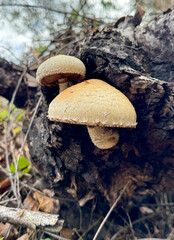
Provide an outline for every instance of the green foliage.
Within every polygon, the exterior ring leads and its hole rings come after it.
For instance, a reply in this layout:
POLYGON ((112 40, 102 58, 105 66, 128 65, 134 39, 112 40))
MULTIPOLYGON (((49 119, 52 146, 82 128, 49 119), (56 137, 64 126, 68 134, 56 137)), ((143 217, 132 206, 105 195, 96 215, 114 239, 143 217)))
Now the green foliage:
POLYGON ((8 115, 8 111, 6 110, 1 110, 0 113, 0 121, 4 124, 5 123, 5 119, 8 115))
MULTIPOLYGON (((44 239, 40 239, 43 240, 52 240, 50 238, 46 238, 44 239)), ((1 240, 1 239, 0 238, 0 240, 1 240)))
POLYGON ((116 7, 112 1, 109 1, 101 0, 101 5, 106 9, 110 9, 113 8, 111 9, 116 9, 116 7))
MULTIPOLYGON (((17 158, 16 160, 16 165, 18 161, 18 165, 17 166, 20 171, 24 174, 28 173, 31 169, 31 164, 25 157, 21 156, 19 159, 19 162, 17 158)), ((10 172, 12 173, 16 172, 16 169, 14 164, 13 161, 10 165, 10 172)), ((21 177, 21 175, 18 176, 21 177)))
MULTIPOLYGON (((14 136, 19 133, 22 129, 22 119, 25 114, 25 110, 17 108, 14 104, 9 108, 9 104, 10 104, 8 100, 1 96, 0 97, 0 124, 3 126, 9 126, 11 127, 11 131, 14 135, 14 136)), ((24 174, 29 172, 31 168, 31 163, 24 157, 22 156, 18 159, 20 160, 16 160, 17 168, 24 174)), ((10 172, 12 173, 16 171, 14 163, 11 163, 10 168, 10 172)), ((1 133, 4 134, 5 134, 5 129, 3 129, 1 133)))
MULTIPOLYGON (((5 126, 5 124, 13 124, 12 131, 15 135, 21 131, 21 129, 22 129, 20 125, 21 125, 22 118, 23 118, 25 114, 25 110, 17 108, 14 104, 11 106, 10 113, 9 110, 9 101, 3 97, 1 95, 0 97, 0 123, 5 126)), ((3 133, 5 133, 4 129, 2 132, 3 133)))
POLYGON ((70 18, 75 21, 78 21, 78 14, 76 10, 74 9, 72 9, 71 13, 70 18))
POLYGON ((39 54, 41 54, 47 50, 47 46, 41 46, 35 49, 39 54))
POLYGON ((21 131, 21 128, 17 127, 12 130, 14 134, 16 134, 21 131))

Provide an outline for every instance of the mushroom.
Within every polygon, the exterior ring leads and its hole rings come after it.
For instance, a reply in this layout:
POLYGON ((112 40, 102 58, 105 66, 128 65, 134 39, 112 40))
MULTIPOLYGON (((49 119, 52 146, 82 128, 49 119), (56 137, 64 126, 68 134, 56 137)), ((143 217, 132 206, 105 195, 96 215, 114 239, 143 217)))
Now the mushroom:
POLYGON ((53 121, 63 122, 67 123, 76 124, 87 125, 88 132, 92 141, 94 145, 101 149, 106 149, 111 148, 117 144, 119 138, 119 134, 117 128, 135 128, 137 124, 136 121, 136 114, 135 110, 133 106, 126 96, 120 91, 101 80, 95 79, 84 81, 68 88, 62 92, 50 103, 48 113, 48 118, 53 121))
POLYGON ((36 78, 38 82, 42 85, 47 86, 52 86, 56 84, 59 84, 59 93, 68 87, 68 81, 70 80, 78 82, 82 81, 84 79, 86 70, 84 65, 82 61, 77 58, 72 56, 62 55, 58 55, 48 59, 42 63, 41 64, 38 68, 36 74, 36 78))

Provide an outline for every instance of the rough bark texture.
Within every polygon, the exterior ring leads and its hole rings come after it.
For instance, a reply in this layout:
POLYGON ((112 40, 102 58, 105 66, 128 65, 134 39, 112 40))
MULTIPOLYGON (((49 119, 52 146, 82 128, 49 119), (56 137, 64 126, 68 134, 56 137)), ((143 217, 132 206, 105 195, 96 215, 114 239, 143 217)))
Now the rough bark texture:
MULTIPOLYGON (((25 70, 24 68, 8 62, 4 59, 0 59, 0 95, 10 100, 13 94, 17 84, 22 74, 25 70)), ((14 102, 17 107, 26 107, 26 102, 28 107, 33 105, 32 99, 33 101, 34 99, 34 95, 36 94, 37 90, 37 82, 36 82, 34 77, 30 74, 29 73, 27 70, 23 77, 22 81, 18 90, 15 98, 15 102, 14 102)))

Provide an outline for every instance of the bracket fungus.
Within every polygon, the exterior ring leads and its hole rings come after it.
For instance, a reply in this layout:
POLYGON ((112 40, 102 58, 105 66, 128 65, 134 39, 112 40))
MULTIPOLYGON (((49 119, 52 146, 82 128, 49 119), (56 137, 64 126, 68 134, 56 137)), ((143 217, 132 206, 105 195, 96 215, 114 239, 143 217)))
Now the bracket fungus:
POLYGON ((86 70, 85 66, 81 60, 77 58, 72 56, 62 55, 58 55, 45 60, 38 68, 36 74, 36 78, 38 82, 42 85, 47 86, 53 86, 57 84, 59 85, 59 92, 63 91, 64 90, 68 87, 68 81, 73 81, 80 82, 84 79, 86 71, 86 70))
POLYGON ((119 134, 116 128, 135 128, 137 124, 136 119, 136 114, 135 110, 133 106, 126 96, 120 91, 101 80, 95 79, 84 81, 68 88, 62 92, 50 103, 48 113, 48 118, 53 121, 69 123, 73 124, 86 125, 91 139, 95 146, 101 149, 106 149, 111 148, 117 144, 119 138, 119 134))

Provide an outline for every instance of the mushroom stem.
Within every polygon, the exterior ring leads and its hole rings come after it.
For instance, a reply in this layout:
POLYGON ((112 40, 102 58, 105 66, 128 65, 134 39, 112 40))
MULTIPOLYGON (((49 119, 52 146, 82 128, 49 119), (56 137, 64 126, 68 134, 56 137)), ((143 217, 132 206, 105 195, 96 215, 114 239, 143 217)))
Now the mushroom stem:
POLYGON ((59 93, 63 91, 67 88, 68 88, 68 83, 66 78, 64 79, 59 79, 58 83, 59 85, 59 93))
POLYGON ((87 126, 88 132, 92 141, 94 144, 96 146, 101 149, 107 149, 111 148, 117 144, 119 139, 119 134, 117 130, 115 129, 104 127, 98 127, 100 126, 95 127, 87 126))

